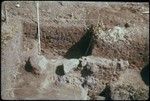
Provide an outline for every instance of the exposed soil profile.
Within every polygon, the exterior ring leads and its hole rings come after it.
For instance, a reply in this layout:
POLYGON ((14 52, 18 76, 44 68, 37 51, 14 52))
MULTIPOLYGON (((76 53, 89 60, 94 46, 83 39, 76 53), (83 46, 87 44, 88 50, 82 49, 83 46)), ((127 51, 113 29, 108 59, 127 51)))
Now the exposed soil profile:
MULTIPOLYGON (((79 58, 83 56, 93 55, 96 56, 102 56, 108 58, 121 58, 126 60, 128 59, 131 64, 131 68, 135 68, 135 64, 138 68, 141 68, 147 60, 147 58, 145 57, 147 49, 147 47, 143 41, 145 39, 141 37, 141 38, 138 42, 134 41, 130 41, 130 44, 128 45, 124 43, 126 42, 119 42, 111 44, 105 43, 103 40, 99 39, 97 40, 95 36, 95 32, 93 31, 94 27, 88 28, 82 28, 72 27, 68 28, 62 27, 54 27, 48 26, 50 27, 44 26, 41 28, 42 37, 41 35, 41 43, 43 55, 44 54, 54 53, 57 56, 62 56, 65 58, 79 58)), ((23 30, 25 36, 30 39, 36 39, 37 41, 37 28, 36 24, 33 24, 25 22, 23 25, 24 25, 23 30)))
POLYGON ((2 3, 2 24, 2 66, 1 70, 2 76, 2 99, 27 100, 145 100, 149 99, 149 25, 149 8, 148 3, 140 3, 94 2, 86 2, 54 1, 41 1, 37 2, 31 1, 7 1, 2 3), (40 30, 40 45, 39 44, 38 30, 40 30), (37 13, 38 8, 37 5, 39 2, 39 16, 37 13), (37 19, 39 17, 39 23, 38 23, 37 19))

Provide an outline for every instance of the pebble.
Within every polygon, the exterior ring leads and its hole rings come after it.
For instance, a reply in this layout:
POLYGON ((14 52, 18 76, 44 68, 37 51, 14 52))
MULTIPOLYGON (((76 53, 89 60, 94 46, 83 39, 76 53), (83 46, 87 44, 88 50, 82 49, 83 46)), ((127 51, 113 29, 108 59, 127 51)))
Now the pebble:
POLYGON ((21 5, 17 3, 16 6, 17 7, 19 8, 20 6, 21 5))

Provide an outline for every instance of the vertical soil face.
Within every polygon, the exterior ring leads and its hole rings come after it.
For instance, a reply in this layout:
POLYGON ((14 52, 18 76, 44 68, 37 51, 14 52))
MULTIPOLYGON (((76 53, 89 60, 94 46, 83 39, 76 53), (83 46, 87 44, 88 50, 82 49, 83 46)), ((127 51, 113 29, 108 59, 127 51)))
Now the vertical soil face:
MULTIPOLYGON (((61 27, 45 26, 41 26, 41 41, 42 51, 43 53, 52 52, 56 51, 57 55, 60 55, 65 57, 66 58, 80 58, 82 56, 86 56, 91 54, 92 52, 93 45, 92 44, 93 39, 92 34, 93 33, 92 28, 89 28, 87 31, 85 28, 75 27, 61 27)), ((37 39, 37 26, 38 25, 25 22, 23 25, 23 30, 25 37, 29 38, 30 39, 37 39)))
MULTIPOLYGON (((85 28, 81 27, 61 27, 45 26, 41 26, 41 42, 42 52, 46 53, 50 52, 54 52, 55 51, 57 55, 59 55, 69 57, 68 54, 69 53, 70 55, 73 51, 72 50, 68 52, 67 51, 69 50, 73 48, 71 47, 77 46, 77 49, 79 49, 79 53, 81 53, 82 54, 80 49, 83 44, 86 45, 87 42, 90 37, 90 35, 87 35, 86 34, 86 33, 85 28), (79 44, 82 39, 81 45, 82 43, 81 47, 78 43, 79 41, 79 44), (86 38, 85 35, 88 36, 86 38), (66 51, 67 52, 67 56, 66 53, 66 51)), ((23 25, 23 30, 25 37, 29 38, 30 39, 37 39, 37 26, 38 25, 26 22, 23 25)), ((84 51, 85 51, 84 47, 83 50, 84 51)), ((87 47, 89 46, 84 46, 87 47)), ((77 51, 76 49, 75 51, 77 51)))
MULTIPOLYGON (((112 44, 106 43, 103 40, 99 39, 97 41, 96 37, 93 37, 94 34, 93 29, 92 27, 88 29, 83 28, 79 27, 61 27, 45 26, 41 26, 41 41, 42 51, 44 54, 53 53, 57 56, 62 56, 69 59, 70 58, 79 58, 83 56, 91 55, 103 57, 108 58, 112 58, 110 59, 116 58, 121 59, 128 60, 131 65, 132 68, 136 67, 141 68, 147 60, 146 56, 147 54, 146 52, 148 47, 147 46, 144 40, 146 39, 142 38, 138 41, 130 41, 130 44, 128 45, 124 42, 117 42, 112 44)), ((23 30, 25 37, 29 38, 30 39, 37 39, 37 25, 26 22, 23 25, 23 30)))

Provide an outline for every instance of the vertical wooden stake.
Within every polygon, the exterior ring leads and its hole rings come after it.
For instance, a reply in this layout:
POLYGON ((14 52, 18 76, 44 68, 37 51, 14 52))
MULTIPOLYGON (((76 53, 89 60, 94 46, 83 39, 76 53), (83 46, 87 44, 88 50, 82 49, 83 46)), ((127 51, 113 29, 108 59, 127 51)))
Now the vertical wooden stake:
POLYGON ((39 15, 39 2, 37 2, 37 16, 38 28, 38 47, 39 51, 38 49, 39 53, 40 55, 41 53, 41 48, 40 35, 40 28, 39 15))

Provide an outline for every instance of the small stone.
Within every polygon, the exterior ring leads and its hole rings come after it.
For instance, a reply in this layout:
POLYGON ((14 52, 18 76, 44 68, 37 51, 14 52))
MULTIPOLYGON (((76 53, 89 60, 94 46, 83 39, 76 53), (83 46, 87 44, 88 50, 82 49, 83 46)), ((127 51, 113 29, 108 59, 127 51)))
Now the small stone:
POLYGON ((87 84, 95 84, 96 83, 94 77, 93 76, 89 76, 87 79, 87 84))
POLYGON ((66 14, 71 18, 72 16, 72 14, 66 14))
POLYGON ((122 58, 119 62, 118 60, 117 67, 119 70, 125 70, 129 65, 128 61, 123 61, 122 58))
POLYGON ((21 5, 17 3, 16 6, 17 7, 19 8, 20 6, 21 5))
POLYGON ((87 62, 88 61, 83 60, 81 63, 82 67, 86 66, 87 62))
POLYGON ((91 66, 91 70, 94 74, 95 73, 99 71, 99 66, 95 64, 92 64, 91 66))
POLYGON ((57 2, 62 6, 63 6, 63 3, 61 2, 57 2))
POLYGON ((5 22, 7 20, 5 19, 7 18, 3 17, 1 18, 2 22, 5 22))
POLYGON ((128 23, 127 23, 124 25, 126 28, 130 27, 128 23))
MULTIPOLYGON (((91 65, 87 64, 86 67, 88 70, 91 70, 91 65)), ((92 63, 91 62, 91 64, 92 64, 92 63)))

